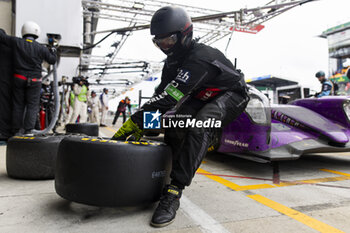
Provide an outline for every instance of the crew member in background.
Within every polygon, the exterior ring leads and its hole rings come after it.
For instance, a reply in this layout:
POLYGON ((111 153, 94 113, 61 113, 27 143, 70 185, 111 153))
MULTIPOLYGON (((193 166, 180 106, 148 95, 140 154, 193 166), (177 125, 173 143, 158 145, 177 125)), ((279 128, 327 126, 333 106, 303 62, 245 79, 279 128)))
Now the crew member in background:
POLYGON ((87 108, 88 90, 87 81, 84 77, 80 77, 79 83, 75 83, 73 88, 75 96, 74 103, 74 108, 72 117, 70 121, 70 123, 75 123, 77 119, 78 116, 80 116, 79 121, 79 123, 85 123, 87 120, 87 108))
MULTIPOLYGON (((11 94, 13 82, 13 62, 11 48, 4 44, 0 43, 0 141, 4 140, 4 141, 8 139, 12 134, 11 123, 12 117, 12 96, 11 94)), ((5 33, 1 28, 0 30, 5 33)))
POLYGON ((20 134, 20 130, 23 126, 25 134, 31 133, 35 126, 35 124, 39 110, 39 105, 41 85, 41 78, 42 64, 43 60, 47 61, 50 65, 56 63, 56 51, 54 47, 48 48, 34 41, 40 36, 40 27, 34 22, 28 21, 23 25, 21 30, 23 39, 6 35, 3 30, 0 30, 0 43, 4 44, 10 47, 13 53, 14 78, 13 89, 13 95, 12 130, 14 134, 20 134))
POLYGON ((67 118, 65 120, 65 124, 71 123, 70 122, 73 115, 74 109, 74 102, 75 98, 74 89, 74 84, 71 84, 69 94, 66 94, 65 99, 65 103, 67 110, 66 108, 68 115, 67 113, 67 118))
POLYGON ((316 96, 318 98, 324 96, 334 95, 334 87, 332 82, 328 80, 325 76, 325 73, 322 71, 318 71, 315 75, 318 79, 321 84, 322 84, 321 91, 322 92, 316 93, 315 97, 316 96))
MULTIPOLYGON (((157 121, 157 125, 161 125, 160 115, 167 113, 172 121, 185 119, 176 119, 172 117, 183 116, 192 116, 188 119, 203 123, 212 120, 218 122, 217 126, 223 128, 235 119, 244 111, 249 99, 243 74, 218 50, 204 44, 198 43, 192 39, 193 30, 190 16, 180 7, 171 6, 162 8, 155 12, 152 18, 150 28, 154 44, 164 52, 167 56, 162 73, 161 82, 152 98, 127 120, 113 137, 114 140, 124 140, 131 135, 135 140, 139 140, 143 133, 144 122, 151 121, 153 127, 157 121), (149 116, 144 119, 144 115, 149 116)), ((173 159, 170 184, 166 185, 160 198, 160 202, 153 215, 151 225, 157 227, 163 227, 173 222, 180 204, 180 197, 185 186, 189 186, 209 147, 215 141, 215 137, 220 129, 211 126, 205 127, 191 126, 187 128, 174 127, 166 128, 164 141, 171 146, 173 159)), ((163 119, 168 118, 163 115, 163 119)))
POLYGON ((131 106, 129 97, 125 97, 125 99, 122 99, 119 103, 115 116, 113 120, 113 126, 115 125, 119 117, 120 113, 122 113, 123 117, 123 123, 125 123, 126 119, 126 108, 128 107, 129 112, 129 116, 131 113, 131 106))
POLYGON ((100 126, 104 127, 105 125, 106 127, 106 119, 108 111, 108 90, 107 88, 103 88, 103 92, 100 96, 101 108, 102 110, 100 126))
POLYGON ((89 116, 91 124, 92 123, 97 123, 99 125, 100 120, 99 119, 99 112, 101 108, 101 104, 99 100, 96 96, 96 92, 94 91, 92 91, 91 94, 91 98, 89 98, 88 102, 88 106, 91 110, 90 117, 89 116))

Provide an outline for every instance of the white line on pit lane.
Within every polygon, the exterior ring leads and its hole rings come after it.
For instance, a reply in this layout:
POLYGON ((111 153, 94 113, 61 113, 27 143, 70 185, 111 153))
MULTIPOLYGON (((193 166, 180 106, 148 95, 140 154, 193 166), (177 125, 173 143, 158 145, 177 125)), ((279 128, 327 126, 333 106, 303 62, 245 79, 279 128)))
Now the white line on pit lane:
POLYGON ((180 202, 181 202, 180 209, 185 215, 193 220, 198 226, 201 230, 202 232, 211 233, 229 233, 229 231, 224 228, 221 224, 214 219, 203 210, 188 199, 186 196, 182 195, 180 202))

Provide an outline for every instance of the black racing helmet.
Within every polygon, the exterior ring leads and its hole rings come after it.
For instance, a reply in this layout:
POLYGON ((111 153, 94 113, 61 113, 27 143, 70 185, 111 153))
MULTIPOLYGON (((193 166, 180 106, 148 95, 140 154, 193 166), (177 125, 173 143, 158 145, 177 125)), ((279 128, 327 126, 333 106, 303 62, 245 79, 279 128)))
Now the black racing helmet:
POLYGON ((165 6, 167 7, 163 7, 156 11, 152 17, 151 22, 150 31, 151 29, 151 35, 164 35, 176 32, 184 32, 189 29, 192 25, 192 22, 190 17, 185 10, 179 7, 173 6, 165 6))
MULTIPOLYGON (((167 6, 161 8, 154 13, 151 20, 151 24, 150 28, 151 34, 155 36, 155 40, 154 41, 157 45, 156 40, 159 38, 163 38, 171 35, 177 33, 177 37, 174 41, 174 43, 178 42, 177 44, 184 48, 188 47, 192 39, 193 31, 193 27, 192 22, 190 17, 185 10, 179 7, 173 6, 167 6)), ((169 38, 170 41, 173 38, 169 38)))
POLYGON ((325 72, 321 71, 318 71, 315 75, 315 77, 319 78, 320 77, 325 77, 325 72))

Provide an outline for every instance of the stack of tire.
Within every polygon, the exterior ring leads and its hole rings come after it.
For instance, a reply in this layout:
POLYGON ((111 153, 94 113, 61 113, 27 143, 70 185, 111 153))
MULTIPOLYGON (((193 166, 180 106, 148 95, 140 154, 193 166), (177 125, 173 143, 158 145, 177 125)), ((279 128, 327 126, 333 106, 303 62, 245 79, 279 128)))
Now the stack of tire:
POLYGON ((8 176, 13 178, 24 179, 54 179, 55 173, 56 159, 59 145, 63 138, 70 137, 75 137, 82 134, 93 136, 98 136, 99 129, 97 124, 85 123, 81 123, 79 124, 67 124, 66 134, 57 134, 34 136, 14 136, 8 140, 6 156, 6 164, 8 176))
MULTIPOLYGON (((135 142, 117 141, 99 138, 95 136, 69 135, 64 134, 60 135, 40 136, 15 136, 8 141, 6 157, 7 172, 10 177, 22 179, 50 179, 55 178, 55 187, 57 194, 67 200, 90 205, 110 207, 123 206, 132 206, 148 204, 158 200, 165 182, 169 179, 171 167, 171 148, 161 142, 149 141, 135 142)), ((67 131, 71 131, 70 127, 67 131)))
POLYGON ((12 178, 23 179, 32 179, 36 180, 45 179, 54 179, 56 159, 59 145, 62 139, 68 135, 51 135, 49 136, 15 136, 9 139, 7 144, 6 159, 6 164, 7 172, 8 176, 12 178))

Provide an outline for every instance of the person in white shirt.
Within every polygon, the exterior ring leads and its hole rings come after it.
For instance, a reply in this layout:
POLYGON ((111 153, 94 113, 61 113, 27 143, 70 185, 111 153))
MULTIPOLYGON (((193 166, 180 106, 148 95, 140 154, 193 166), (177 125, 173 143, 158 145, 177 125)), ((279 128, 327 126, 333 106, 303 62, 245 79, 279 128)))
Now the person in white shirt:
POLYGON ((104 87, 103 92, 100 96, 100 100, 101 104, 102 112, 100 126, 106 126, 106 118, 108 111, 108 90, 109 89, 105 88, 104 87))
POLYGON ((88 102, 88 106, 91 110, 91 112, 89 118, 91 123, 97 123, 98 125, 100 124, 99 113, 99 112, 101 108, 101 104, 99 100, 96 96, 96 92, 94 91, 92 91, 91 94, 91 98, 89 98, 88 102))

